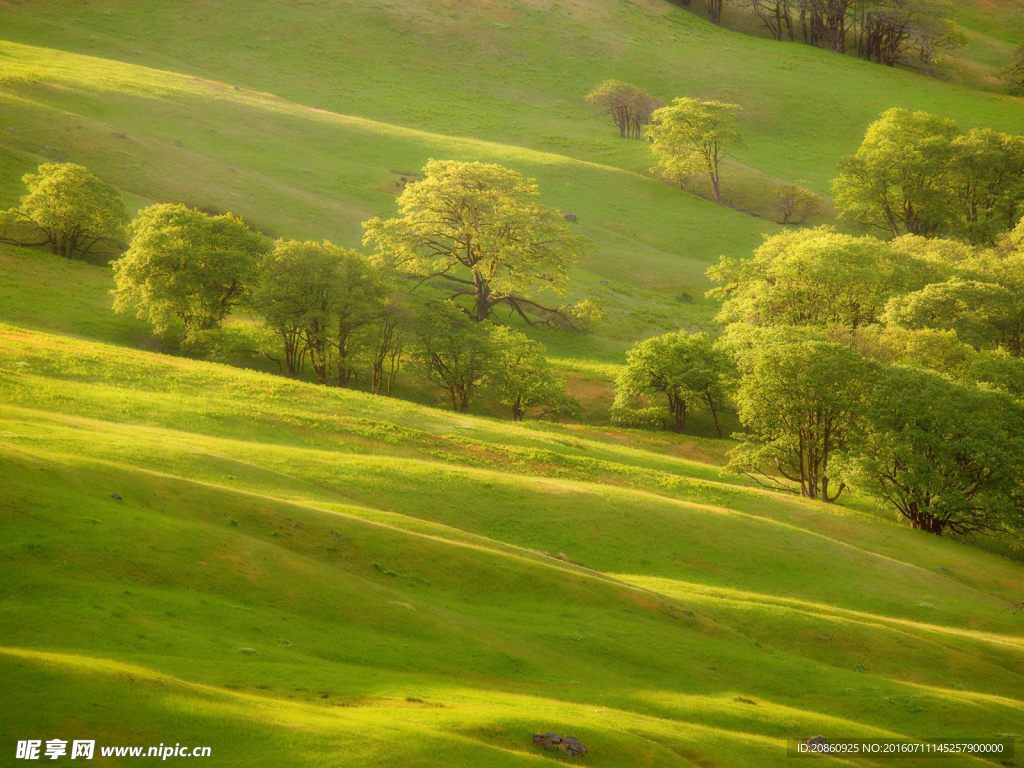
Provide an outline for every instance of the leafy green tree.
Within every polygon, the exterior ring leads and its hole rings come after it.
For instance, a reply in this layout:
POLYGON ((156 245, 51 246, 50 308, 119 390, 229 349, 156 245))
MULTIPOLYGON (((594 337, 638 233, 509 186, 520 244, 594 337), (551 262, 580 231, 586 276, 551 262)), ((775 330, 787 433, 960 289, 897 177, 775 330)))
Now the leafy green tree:
POLYGON ((540 407, 551 411, 564 409, 571 404, 566 394, 564 382, 556 378, 546 355, 546 349, 542 343, 530 339, 521 332, 506 326, 492 326, 489 330, 490 341, 496 354, 491 380, 502 404, 510 407, 514 421, 521 421, 530 409, 540 407))
POLYGON ((743 442, 731 453, 730 466, 777 483, 773 472, 798 485, 802 496, 832 502, 843 492, 846 484, 836 479, 831 463, 836 454, 847 447, 856 416, 862 408, 872 369, 871 364, 845 346, 812 338, 808 340, 754 344, 740 363, 741 378, 734 397, 744 432, 736 436, 743 442))
POLYGON ((279 336, 284 349, 284 368, 288 375, 294 376, 300 373, 309 357, 315 374, 322 384, 327 380, 328 332, 332 325, 332 305, 334 298, 337 268, 341 250, 331 243, 301 242, 281 239, 276 242, 273 250, 265 255, 259 265, 251 298, 253 307, 279 336))
POLYGON ((478 388, 493 371, 497 355, 486 325, 476 322, 454 303, 450 301, 430 301, 423 307, 415 324, 417 339, 413 355, 422 367, 428 378, 446 393, 454 411, 466 412, 478 388))
POLYGON ((653 110, 659 106, 655 98, 636 86, 616 80, 606 80, 586 94, 587 101, 601 112, 608 115, 619 130, 620 138, 640 139, 645 125, 649 122, 653 110))
POLYGON ((833 183, 836 206, 843 217, 896 236, 907 233, 929 236, 945 232, 949 215, 947 189, 953 140, 958 133, 954 122, 923 112, 913 112, 903 109, 889 109, 868 127, 864 140, 854 155, 840 161, 840 174, 833 183))
POLYGON ((134 306, 138 316, 147 319, 157 332, 165 332, 175 317, 182 323, 187 338, 196 332, 216 328, 241 299, 252 280, 256 264, 267 247, 264 239, 248 228, 240 218, 230 213, 212 216, 179 204, 157 204, 141 210, 129 228, 131 239, 129 247, 122 257, 113 262, 115 284, 115 311, 124 311, 134 306))
POLYGON ((1024 358, 1013 356, 1004 349, 983 351, 975 356, 966 372, 966 378, 971 382, 1007 393, 1020 401, 1024 401, 1024 358))
POLYGON ((1024 411, 1007 396, 953 383, 933 373, 894 366, 883 373, 865 401, 849 455, 842 461, 841 474, 852 484, 891 504, 917 529, 940 535, 947 530, 962 534, 977 530, 1019 526, 1024 519, 1024 500, 1019 479, 1024 471, 1024 411))
POLYGON ((18 206, 3 213, 0 241, 27 246, 49 246, 52 252, 68 258, 85 258, 101 246, 118 246, 121 242, 128 217, 118 191, 103 182, 86 168, 75 163, 45 163, 38 167, 37 172, 24 175, 21 179, 28 189, 18 206))
POLYGON ((985 128, 975 128, 953 139, 949 179, 950 207, 953 220, 950 227, 951 232, 974 243, 992 244, 1002 234, 1016 224, 1022 211, 1020 202, 1024 197, 1024 136, 1015 136, 985 128))
POLYGON ((721 436, 720 415, 726 404, 724 381, 729 368, 726 356, 716 348, 709 337, 702 333, 694 334, 681 331, 664 334, 639 342, 627 352, 627 363, 617 380, 613 413, 621 414, 620 418, 631 412, 636 401, 644 397, 664 397, 668 412, 669 424, 675 432, 685 431, 687 414, 696 404, 706 407, 711 415, 717 432, 721 436))
POLYGON ((371 330, 370 339, 371 379, 371 390, 373 394, 391 394, 402 359, 402 353, 407 340, 412 312, 408 303, 408 296, 394 286, 388 287, 385 282, 385 294, 380 312, 371 330))
POLYGON ((567 316, 562 309, 543 306, 532 296, 538 291, 564 292, 570 266, 579 259, 583 241, 572 233, 559 213, 542 205, 536 183, 509 169, 494 164, 430 160, 423 169, 424 179, 408 184, 398 199, 399 217, 384 220, 377 217, 364 222, 364 241, 376 248, 377 258, 401 271, 452 288, 451 297, 468 296, 473 302, 475 319, 486 320, 497 305, 506 304, 529 322, 567 316))
POLYGON ((863 326, 877 322, 887 300, 899 292, 927 281, 932 272, 926 264, 898 253, 887 244, 873 237, 856 237, 839 233, 827 226, 813 229, 791 230, 767 237, 750 259, 738 260, 725 256, 707 274, 720 285, 708 294, 724 302, 717 320, 724 323, 740 322, 752 325, 816 325, 854 332, 863 326))
POLYGON ((943 282, 930 284, 919 290, 892 299, 886 307, 885 318, 887 323, 914 329, 928 328, 954 330, 960 340, 976 349, 991 348, 1003 345, 1020 355, 1024 336, 1024 316, 1016 305, 1015 297, 1005 288, 997 284, 953 277, 943 282))
POLYGON ((667 106, 654 110, 644 135, 651 143, 656 162, 655 170, 667 178, 682 182, 686 177, 698 174, 707 174, 715 201, 721 203, 720 166, 728 147, 740 144, 741 139, 735 116, 738 105, 713 101, 701 101, 680 96, 667 106))
POLYGON ((331 306, 333 322, 331 340, 336 368, 336 378, 339 386, 349 386, 355 375, 358 358, 373 344, 372 329, 384 313, 387 290, 383 277, 364 255, 354 250, 339 249, 335 274, 334 295, 331 306))

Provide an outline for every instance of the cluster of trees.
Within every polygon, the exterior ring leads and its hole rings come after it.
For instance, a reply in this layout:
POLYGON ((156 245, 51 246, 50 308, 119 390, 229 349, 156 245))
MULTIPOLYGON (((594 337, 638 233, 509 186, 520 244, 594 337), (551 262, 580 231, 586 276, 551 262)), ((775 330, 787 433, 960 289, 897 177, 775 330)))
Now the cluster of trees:
MULTIPOLYGON (((622 138, 645 139, 650 142, 656 163, 652 172, 683 187, 688 178, 699 175, 707 176, 714 201, 721 203, 720 167, 729 147, 739 145, 741 138, 735 117, 739 105, 683 97, 675 98, 670 105, 663 105, 652 96, 636 86, 616 80, 607 80, 588 93, 586 100, 612 119, 622 138)), ((810 211, 804 212, 807 200, 791 198, 787 210, 791 213, 796 210, 810 216, 810 211)))
POLYGON ((742 427, 730 464, 769 485, 797 489, 806 497, 834 502, 850 485, 891 505, 916 528, 937 534, 992 529, 1024 529, 1024 282, 1024 222, 990 248, 908 234, 890 241, 840 233, 828 227, 788 231, 770 237, 747 259, 724 258, 708 272, 718 286, 710 294, 722 301, 723 336, 713 343, 703 334, 674 333, 639 343, 630 353, 617 387, 616 417, 624 421, 661 419, 664 424, 682 431, 687 411, 695 406, 707 409, 717 423, 724 409, 734 409, 742 427))
POLYGON ((590 91, 586 96, 586 100, 602 113, 610 117, 617 128, 621 138, 642 139, 644 127, 649 121, 654 110, 662 106, 653 96, 634 85, 615 80, 606 80, 590 91))
POLYGON ((1021 201, 1024 196, 1024 137, 978 127, 962 133, 951 120, 926 113, 891 108, 869 127, 857 153, 841 161, 840 174, 832 185, 837 208, 843 217, 893 236, 912 234, 961 238, 975 244, 993 244, 999 234, 1013 227, 1022 214, 1021 201))
MULTIPOLYGON (((945 15, 942 0, 740 0, 739 4, 762 22, 769 33, 776 40, 798 41, 844 54, 851 49, 863 58, 890 66, 915 58, 923 64, 933 64, 939 51, 963 46, 964 40, 945 15)), ((722 23, 722 0, 705 0, 709 19, 716 24, 722 23)), ((692 0, 679 0, 683 6, 689 6, 692 0)))
POLYGON ((465 411, 482 386, 487 386, 517 421, 531 412, 570 414, 575 406, 547 361, 545 346, 518 331, 492 322, 496 309, 503 306, 529 324, 544 324, 581 330, 600 313, 589 299, 573 305, 549 305, 540 298, 565 293, 569 268, 579 256, 584 244, 558 212, 543 205, 535 182, 507 168, 489 164, 431 160, 423 170, 423 178, 405 187, 398 200, 399 214, 391 219, 373 218, 364 223, 365 243, 374 247, 371 256, 327 242, 271 241, 232 213, 212 214, 180 204, 155 204, 142 209, 129 224, 118 192, 77 164, 45 164, 23 178, 29 190, 18 207, 4 213, 0 237, 9 242, 49 247, 66 257, 85 257, 102 243, 124 249, 114 261, 114 310, 134 312, 160 334, 179 333, 185 348, 207 350, 220 336, 224 319, 240 308, 260 318, 273 346, 266 351, 290 377, 310 374, 318 383, 362 387, 378 394, 390 394, 403 360, 442 390, 456 410, 465 411))

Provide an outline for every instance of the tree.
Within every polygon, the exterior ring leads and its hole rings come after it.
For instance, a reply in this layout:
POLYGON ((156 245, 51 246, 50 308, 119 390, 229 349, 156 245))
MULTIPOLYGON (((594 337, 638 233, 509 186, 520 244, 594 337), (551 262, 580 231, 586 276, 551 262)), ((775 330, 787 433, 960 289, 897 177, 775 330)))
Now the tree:
POLYGON ((725 406, 724 377, 728 368, 728 362, 724 354, 717 349, 706 334, 690 334, 679 330, 639 342, 627 352, 627 363, 617 380, 613 412, 626 415, 637 398, 655 395, 664 396, 672 429, 680 433, 685 430, 688 411, 696 404, 704 405, 711 414, 717 433, 721 436, 719 415, 725 406))
POLYGON ((844 491, 845 484, 837 479, 830 464, 836 453, 846 448, 857 413, 861 410, 871 371, 871 365, 845 346, 812 339, 762 344, 754 343, 745 359, 740 360, 741 376, 734 399, 745 431, 737 436, 742 442, 731 454, 729 466, 778 482, 770 473, 775 472, 798 485, 802 496, 832 502, 844 491))
POLYGON ((363 254, 349 249, 339 249, 334 285, 334 294, 331 306, 333 326, 330 342, 332 346, 336 367, 336 379, 339 386, 349 386, 355 374, 355 362, 358 355, 373 342, 371 338, 367 335, 385 312, 386 289, 381 275, 363 254))
POLYGON ((451 301, 432 301, 425 305, 415 325, 418 342, 413 354, 423 368, 429 380, 438 385, 448 396, 454 411, 466 412, 477 389, 493 369, 496 353, 486 326, 476 322, 451 301))
POLYGON ((913 112, 903 109, 889 109, 868 127, 864 140, 854 155, 840 161, 840 174, 833 183, 836 206, 842 216, 895 236, 908 233, 930 236, 945 232, 950 209, 946 192, 953 140, 958 133, 953 122, 924 112, 913 112))
POLYGON ((186 339, 197 332, 216 328, 241 298, 252 279, 256 263, 266 250, 265 239, 248 228, 240 218, 230 213, 212 216, 179 204, 157 204, 141 210, 129 228, 131 239, 129 247, 122 257, 112 263, 116 286, 114 307, 117 312, 135 306, 138 317, 147 319, 158 333, 165 332, 174 318, 178 319, 184 327, 186 339))
POLYGON ((407 296, 392 285, 384 297, 381 311, 372 330, 370 350, 371 358, 371 390, 373 394, 391 394, 400 365, 405 344, 411 312, 407 304, 407 296))
POLYGON ((1017 222, 1022 211, 1020 202, 1024 197, 1024 136, 1013 136, 988 129, 975 128, 954 138, 951 147, 949 183, 951 222, 950 231, 974 243, 993 244, 999 235, 1012 228, 1017 222))
POLYGON ((21 177, 27 189, 18 206, 3 213, 3 235, 0 241, 27 246, 49 246, 53 253, 69 258, 86 258, 101 244, 116 245, 121 242, 128 217, 118 192, 82 166, 74 163, 43 163, 35 172, 21 177))
POLYGON ((1024 414, 1019 406, 1003 394, 955 384, 933 373, 896 367, 885 370, 866 401, 849 456, 843 461, 842 474, 851 483, 894 506, 917 529, 940 535, 947 530, 960 534, 1018 524, 1024 519, 1019 478, 1024 470, 1024 414))
POLYGON ((715 24, 721 24, 723 5, 723 0, 706 0, 709 21, 715 24))
POLYGON ((776 208, 780 217, 779 223, 803 225, 808 218, 818 215, 822 207, 821 199, 814 193, 796 185, 786 184, 775 188, 776 208))
POLYGON ((510 407, 513 419, 520 422, 530 409, 538 407, 554 410, 564 409, 571 404, 565 392, 565 383, 556 378, 546 355, 546 349, 542 343, 529 339, 525 334, 506 326, 492 326, 489 330, 490 341, 496 353, 492 382, 502 404, 510 407))
POLYGON ((931 272, 926 265, 896 252, 886 243, 870 236, 857 237, 839 233, 827 226, 813 229, 790 230, 768 237, 750 259, 740 260, 724 257, 707 274, 720 285, 708 293, 723 302, 718 318, 722 323, 739 322, 757 326, 780 325, 814 325, 852 332, 877 321, 889 298, 904 290, 927 282, 931 272))
POLYGON ((542 205, 536 183, 509 169, 485 163, 430 160, 424 168, 424 178, 407 185, 398 199, 400 216, 388 220, 374 218, 364 222, 364 243, 375 245, 378 262, 390 264, 401 271, 452 288, 450 297, 471 296, 476 320, 486 320, 497 305, 505 304, 530 323, 536 322, 535 315, 548 323, 559 317, 569 323, 564 309, 544 306, 531 296, 537 290, 565 291, 569 267, 579 259, 583 240, 571 234, 564 219, 555 211, 542 205))
POLYGON ((641 139, 643 127, 647 124, 654 109, 660 106, 655 98, 636 86, 616 80, 606 80, 589 92, 586 96, 586 100, 600 111, 610 117, 618 129, 621 138, 641 139))
POLYGON ((726 147, 740 144, 740 135, 734 117, 739 105, 680 97, 667 106, 655 110, 644 136, 650 140, 657 165, 656 170, 668 178, 682 182, 685 177, 702 173, 708 176, 715 201, 721 203, 720 178, 720 163, 726 153, 726 147))
MULTIPOLYGON (((335 262, 331 244, 325 243, 288 241, 281 239, 276 242, 273 250, 265 255, 259 264, 250 303, 280 338, 284 349, 284 369, 289 376, 296 376, 302 371, 306 358, 312 352, 318 377, 325 374, 325 365, 317 365, 317 340, 325 338, 330 316, 330 300, 335 262)), ((319 344, 320 354, 326 356, 326 344, 319 344)))

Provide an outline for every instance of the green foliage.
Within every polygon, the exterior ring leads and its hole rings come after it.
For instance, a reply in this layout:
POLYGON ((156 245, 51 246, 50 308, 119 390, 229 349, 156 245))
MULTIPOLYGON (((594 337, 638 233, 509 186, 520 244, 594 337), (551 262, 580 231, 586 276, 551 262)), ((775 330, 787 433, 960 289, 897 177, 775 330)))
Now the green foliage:
POLYGON ((708 176, 715 201, 721 203, 720 176, 720 164, 729 147, 740 145, 741 139, 735 116, 738 105, 714 101, 701 101, 680 96, 669 105, 655 110, 644 135, 651 143, 656 162, 655 171, 664 177, 680 183, 688 176, 704 173, 708 176))
POLYGON ((618 129, 620 138, 642 139, 643 127, 649 122, 652 113, 659 105, 655 98, 636 86, 616 80, 606 80, 586 94, 586 101, 595 107, 602 113, 609 116, 618 129))
POLYGON ((475 321, 452 301, 430 301, 421 309, 414 324, 416 340, 412 353, 429 379, 446 393, 454 411, 466 412, 480 385, 495 368, 497 353, 487 326, 475 321))
MULTIPOLYGON (((715 346, 706 333, 691 334, 680 331, 651 338, 637 343, 627 353, 627 363, 617 379, 615 401, 612 407, 613 418, 626 422, 636 418, 636 403, 639 398, 664 397, 667 405, 667 426, 679 433, 685 430, 688 410, 698 405, 707 408, 713 419, 717 433, 721 436, 719 416, 726 404, 724 381, 729 371, 728 359, 715 346)), ((664 409, 660 409, 661 421, 666 421, 664 409)))
POLYGON ((158 204, 142 209, 130 226, 131 243, 124 255, 113 263, 116 287, 114 309, 122 312, 134 307, 138 317, 147 319, 158 334, 166 332, 174 318, 181 322, 186 336, 217 327, 243 297, 251 283, 256 263, 267 247, 263 238, 246 227, 242 219, 230 213, 212 216, 179 204, 158 204))
POLYGON ((853 332, 863 326, 877 322, 887 300, 909 286, 926 282, 930 272, 927 264, 897 252, 887 244, 871 236, 857 237, 839 233, 828 227, 793 230, 768 237, 749 259, 740 260, 724 257, 707 274, 720 285, 708 294, 723 301, 718 320, 723 323, 739 322, 754 325, 815 325, 853 332))
POLYGON ((1014 356, 1003 349, 983 351, 974 357, 966 373, 966 378, 981 385, 1002 391, 1024 402, 1024 358, 1014 356))
POLYGON ((542 205, 536 183, 512 170, 494 164, 430 160, 423 169, 423 179, 407 185, 398 198, 399 217, 388 219, 372 218, 364 223, 364 243, 375 246, 378 262, 451 288, 451 296, 471 296, 477 321, 487 319, 496 305, 507 304, 530 323, 535 315, 549 321, 560 312, 541 305, 532 297, 538 290, 565 291, 569 267, 578 260, 584 241, 572 233, 558 212, 542 205))
POLYGON ((502 404, 510 408, 514 421, 521 421, 531 409, 539 408, 548 413, 572 413, 578 410, 578 405, 567 396, 564 382, 556 377, 546 356, 547 351, 542 343, 528 338, 525 334, 506 326, 492 326, 488 329, 489 339, 495 351, 494 368, 490 378, 502 404))
POLYGON ((857 152, 840 163, 840 174, 832 184, 837 208, 845 218, 896 236, 907 233, 927 236, 952 235, 977 243, 992 243, 1000 233, 1014 226, 1020 215, 1018 202, 1024 190, 1024 138, 986 129, 974 129, 960 134, 953 121, 925 113, 891 108, 869 127, 857 152))
POLYGON ((940 283, 932 283, 917 291, 892 299, 886 307, 885 318, 887 323, 913 329, 931 328, 953 330, 960 340, 976 349, 996 347, 1003 343, 1019 350, 1021 341, 1014 296, 1005 288, 996 284, 954 277, 940 283))
MULTIPOLYGON (((333 367, 335 383, 347 387, 357 374, 357 364, 363 356, 372 355, 375 372, 381 335, 393 334, 394 313, 389 310, 388 289, 383 278, 362 253, 327 243, 282 240, 262 259, 252 296, 252 305, 278 335, 283 346, 285 371, 293 376, 301 372, 307 358, 318 382, 326 385, 333 367)), ((380 355, 387 356, 387 348, 380 355)))
POLYGON ((925 112, 894 108, 886 111, 868 127, 863 141, 854 155, 843 159, 840 165, 840 174, 833 183, 836 206, 844 217, 895 236, 907 233, 929 236, 945 232, 949 215, 944 180, 951 160, 952 142, 958 132, 952 120, 937 117, 925 112))
POLYGON ((731 453, 730 466, 753 475, 761 475, 775 482, 774 473, 798 485, 801 495, 830 502, 837 500, 846 485, 837 479, 830 464, 836 453, 847 447, 856 416, 862 408, 873 367, 855 352, 842 345, 811 339, 755 346, 740 362, 741 377, 734 397, 744 432, 736 436, 743 442, 731 453))
POLYGON ((127 214, 118 192, 81 165, 70 163, 43 163, 35 173, 26 174, 21 178, 27 189, 18 206, 0 214, 0 241, 21 245, 49 246, 52 252, 68 258, 85 258, 104 247, 108 249, 119 246, 123 237, 127 214))
POLYGON ((1024 469, 1024 410, 1004 395, 955 384, 929 372, 896 367, 885 370, 862 408, 852 448, 841 473, 850 482, 893 505, 915 528, 939 535, 948 530, 961 534, 984 529, 1017 528, 1024 524, 1024 493, 1019 480, 1024 469))

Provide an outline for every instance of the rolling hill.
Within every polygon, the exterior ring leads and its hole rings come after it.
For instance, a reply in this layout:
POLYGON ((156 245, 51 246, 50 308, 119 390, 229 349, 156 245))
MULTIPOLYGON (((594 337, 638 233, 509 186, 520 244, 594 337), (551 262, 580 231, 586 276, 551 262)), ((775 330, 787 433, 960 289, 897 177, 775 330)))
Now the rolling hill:
MULTIPOLYGON (((99 745, 209 745, 215 766, 434 766, 439 765, 788 766, 787 739, 815 736, 1024 738, 1024 575, 1020 563, 960 542, 911 531, 863 501, 829 506, 774 492, 721 469, 730 442, 587 424, 515 423, 177 357, 138 320, 110 312, 110 269, 0 245, 0 674, 2 750, 20 739, 96 739, 99 745), (536 748, 533 733, 575 734, 590 750, 575 760, 536 748)), ((8 0, 0 5, 0 207, 17 200, 19 176, 44 160, 80 161, 117 186, 134 208, 165 199, 236 212, 269 233, 358 245, 363 218, 391 213, 400 183, 431 157, 489 160, 537 177, 546 202, 575 215, 591 246, 574 276, 574 297, 592 293, 605 303, 609 316, 589 337, 538 329, 561 369, 599 405, 629 343, 662 329, 713 327, 704 269, 721 254, 744 255, 778 225, 760 215, 772 184, 785 180, 826 194, 837 160, 855 148, 868 122, 891 105, 925 109, 971 124, 1020 131, 1022 100, 723 30, 660 0, 293 2, 287 8, 247 3, 8 0), (647 147, 619 139, 581 96, 607 76, 636 82, 665 99, 682 94, 736 101, 746 139, 726 170, 736 208, 722 207, 649 177, 647 147)), ((987 34, 1004 24, 975 3, 963 19, 987 34)), ((948 760, 946 765, 1022 765, 1019 758, 948 760)))

